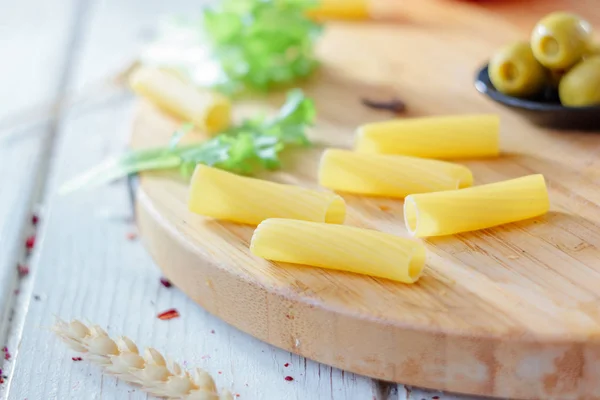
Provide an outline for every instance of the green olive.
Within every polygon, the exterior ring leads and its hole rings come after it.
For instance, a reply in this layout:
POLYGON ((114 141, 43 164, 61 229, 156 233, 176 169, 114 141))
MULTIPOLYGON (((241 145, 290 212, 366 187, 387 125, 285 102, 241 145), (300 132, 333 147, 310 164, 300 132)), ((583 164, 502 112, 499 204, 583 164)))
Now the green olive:
POLYGON ((547 68, 559 70, 565 70, 579 62, 587 50, 592 37, 592 29, 589 23, 578 16, 573 14, 562 12, 557 12, 548 15, 538 22, 533 31, 531 39, 531 46, 534 54, 538 61, 547 68))
POLYGON ((571 69, 561 80, 559 87, 559 94, 561 102, 564 106, 579 107, 595 105, 600 105, 600 56, 595 56, 581 62, 571 69))
POLYGON ((501 48, 492 58, 490 62, 488 71, 490 79, 492 83, 498 91, 511 96, 524 97, 534 95, 542 90, 546 81, 546 74, 544 69, 540 63, 536 60, 528 43, 524 42, 518 42, 501 48))
POLYGON ((583 58, 585 59, 596 56, 600 55, 600 42, 590 42, 583 58))

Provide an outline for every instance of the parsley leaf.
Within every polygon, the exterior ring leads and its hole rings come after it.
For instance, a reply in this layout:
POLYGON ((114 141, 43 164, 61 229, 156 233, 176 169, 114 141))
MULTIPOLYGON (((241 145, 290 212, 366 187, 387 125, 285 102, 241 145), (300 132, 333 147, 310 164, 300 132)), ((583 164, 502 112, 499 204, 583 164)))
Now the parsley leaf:
POLYGON ((301 90, 295 89, 288 93, 286 102, 274 117, 249 119, 204 142, 185 145, 179 145, 179 141, 192 127, 187 123, 174 133, 169 144, 164 147, 131 151, 117 158, 110 159, 82 174, 63 185, 59 192, 63 194, 84 188, 94 187, 141 171, 173 169, 178 168, 183 176, 190 177, 197 164, 204 164, 240 174, 251 174, 260 168, 273 170, 280 167, 279 152, 290 146, 308 146, 310 142, 306 135, 307 128, 313 124, 315 117, 315 110, 313 101, 305 96, 301 90))
POLYGON ((182 72, 192 81, 201 86, 209 86, 227 94, 234 94, 248 89, 262 91, 292 83, 310 75, 318 65, 314 52, 314 45, 322 30, 321 26, 307 17, 306 12, 317 4, 317 0, 222 0, 212 7, 204 9, 200 21, 184 21, 172 18, 170 25, 164 26, 161 40, 148 48, 142 58, 144 63, 173 68, 182 72))

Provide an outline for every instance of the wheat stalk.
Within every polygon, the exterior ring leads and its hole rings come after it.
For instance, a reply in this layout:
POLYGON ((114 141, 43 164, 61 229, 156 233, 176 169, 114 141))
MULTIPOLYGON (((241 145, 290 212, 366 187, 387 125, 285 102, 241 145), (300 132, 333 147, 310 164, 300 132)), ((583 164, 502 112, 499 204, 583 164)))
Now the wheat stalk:
POLYGON ((103 329, 95 325, 89 327, 76 319, 68 323, 58 318, 51 330, 72 349, 83 354, 84 358, 102 367, 105 373, 112 375, 124 381, 138 386, 147 393, 160 397, 191 400, 233 400, 231 392, 224 390, 218 394, 213 378, 204 370, 198 368, 192 373, 183 370, 176 362, 168 361, 156 350, 152 348, 146 348, 143 357, 139 354, 137 346, 127 337, 120 337, 115 340, 111 339, 103 329))

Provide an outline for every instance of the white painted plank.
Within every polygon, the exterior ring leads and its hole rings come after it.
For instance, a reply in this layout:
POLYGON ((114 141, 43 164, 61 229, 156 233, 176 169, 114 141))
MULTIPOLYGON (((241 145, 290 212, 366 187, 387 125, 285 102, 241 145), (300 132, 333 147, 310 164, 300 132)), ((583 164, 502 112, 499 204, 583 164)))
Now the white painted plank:
MULTIPOLYGON (((29 214, 35 189, 40 156, 42 155, 43 139, 47 132, 47 126, 34 126, 15 129, 0 131, 0 344, 4 344, 10 311, 17 286, 17 264, 24 254, 24 246, 25 236, 32 231, 29 214)), ((0 358, 0 369, 3 362, 0 358)))
POLYGON ((72 21, 72 13, 77 0, 0 0, 0 51, 1 57, 0 92, 0 124, 4 124, 4 119, 40 104, 46 104, 57 96, 60 83, 58 79, 62 72, 70 26, 72 21))
MULTIPOLYGON (((47 331, 53 316, 86 318, 108 328, 110 333, 128 335, 141 345, 151 345, 187 365, 204 367, 213 374, 219 385, 229 387, 243 399, 372 399, 377 394, 373 381, 312 362, 260 342, 230 327, 207 313, 174 288, 166 289, 159 284, 159 273, 140 243, 128 241, 126 235, 132 227, 123 221, 130 213, 125 185, 119 184, 104 187, 90 193, 77 193, 64 199, 49 195, 45 223, 41 233, 34 268, 32 296, 40 296, 40 301, 30 301, 15 364, 15 373, 10 382, 9 398, 80 399, 146 398, 143 394, 111 378, 101 377, 97 368, 71 360, 72 354, 47 331), (156 313, 175 306, 182 314, 181 318, 169 321, 159 321, 156 313), (286 381, 284 376, 292 376, 294 381, 286 381)), ((160 12, 198 11, 198 1, 129 1, 110 0, 95 2, 86 39, 71 87, 77 89, 119 68, 134 55, 141 39, 140 33, 157 21, 160 12)), ((95 110, 73 111, 63 120, 49 193, 79 170, 90 167, 110 154, 121 151, 128 134, 131 99, 120 97, 95 110)))
MULTIPOLYGON (((18 283, 16 265, 24 256, 24 237, 31 232, 30 211, 44 174, 39 171, 44 162, 53 122, 48 118, 42 123, 32 123, 26 118, 21 118, 19 126, 11 126, 12 116, 24 109, 24 115, 29 113, 32 105, 57 97, 60 91, 60 82, 67 54, 67 43, 75 0, 49 0, 42 2, 35 0, 12 1, 0 0, 0 51, 1 57, 0 92, 0 345, 4 344, 18 283)), ((1 369, 4 360, 0 359, 1 369)))

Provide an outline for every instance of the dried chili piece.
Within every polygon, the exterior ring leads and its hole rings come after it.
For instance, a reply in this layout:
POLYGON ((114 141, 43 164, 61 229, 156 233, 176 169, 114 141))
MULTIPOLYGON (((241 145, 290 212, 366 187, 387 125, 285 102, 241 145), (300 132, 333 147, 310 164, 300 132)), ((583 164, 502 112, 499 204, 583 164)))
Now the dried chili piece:
POLYGON ((162 320, 168 320, 179 317, 180 316, 179 312, 175 309, 170 309, 158 314, 157 317, 162 320))

